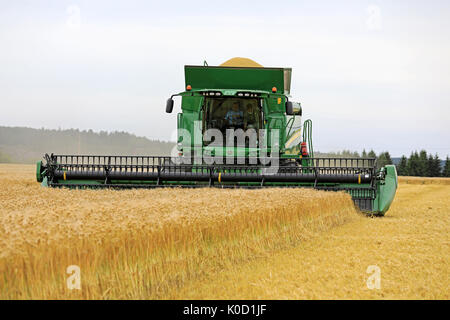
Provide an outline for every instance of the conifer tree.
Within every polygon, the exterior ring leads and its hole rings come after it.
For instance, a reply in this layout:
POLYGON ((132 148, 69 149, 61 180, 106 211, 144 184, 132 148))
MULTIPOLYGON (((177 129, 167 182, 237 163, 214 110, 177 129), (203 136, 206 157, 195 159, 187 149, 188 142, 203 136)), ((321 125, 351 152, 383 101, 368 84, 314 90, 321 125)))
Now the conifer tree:
POLYGON ((450 160, 448 156, 447 155, 444 167, 442 174, 443 177, 450 177, 450 160))
POLYGON ((427 153, 425 150, 421 150, 419 155, 418 168, 418 176, 420 176, 424 177, 429 176, 427 163, 428 161, 427 153))
POLYGON ((400 162, 397 166, 397 171, 398 175, 404 176, 408 176, 409 175, 408 170, 407 164, 407 160, 406 156, 403 155, 401 158, 400 162))
POLYGON ((368 157, 367 153, 365 149, 363 149, 361 156, 363 158, 364 158, 368 157))
POLYGON ((408 160, 408 164, 407 166, 408 170, 408 174, 411 176, 418 176, 419 174, 419 168, 418 166, 419 156, 417 152, 417 151, 413 152, 412 152, 408 160))
POLYGON ((441 160, 438 155, 437 153, 436 153, 433 160, 434 164, 433 169, 433 176, 438 177, 442 176, 441 175, 441 170, 442 172, 441 165, 441 160))
POLYGON ((426 163, 427 171, 427 177, 431 177, 435 176, 434 159, 432 155, 430 154, 429 153, 428 158, 426 163))

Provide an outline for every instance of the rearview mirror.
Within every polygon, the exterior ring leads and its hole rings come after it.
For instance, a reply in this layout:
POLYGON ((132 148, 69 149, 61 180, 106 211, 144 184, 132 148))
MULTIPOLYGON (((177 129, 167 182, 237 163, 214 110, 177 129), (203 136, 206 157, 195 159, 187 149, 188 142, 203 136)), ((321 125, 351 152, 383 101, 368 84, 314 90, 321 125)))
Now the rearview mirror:
POLYGON ((174 102, 175 101, 171 98, 170 97, 167 101, 166 106, 166 113, 172 113, 174 102))
POLYGON ((291 101, 286 101, 286 114, 289 115, 294 115, 293 104, 291 101))

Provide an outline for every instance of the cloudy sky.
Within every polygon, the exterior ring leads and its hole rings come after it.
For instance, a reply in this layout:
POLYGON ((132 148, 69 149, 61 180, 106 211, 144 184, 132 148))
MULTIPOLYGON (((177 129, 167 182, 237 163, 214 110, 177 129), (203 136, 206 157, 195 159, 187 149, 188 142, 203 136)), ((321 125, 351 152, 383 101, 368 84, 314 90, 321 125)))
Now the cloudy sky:
POLYGON ((216 1, 71 1, 0 1, 0 125, 54 128, 75 128, 112 131, 123 130, 147 137, 168 140, 173 138, 177 115, 164 113, 165 100, 172 94, 183 90, 183 65, 188 64, 202 64, 205 59, 209 65, 217 65, 232 57, 238 56, 251 58, 267 67, 293 67, 292 91, 293 100, 302 102, 305 117, 313 120, 313 137, 316 150, 325 151, 374 149, 378 152, 388 150, 394 156, 409 154, 412 150, 424 148, 443 157, 450 154, 450 1, 216 1))

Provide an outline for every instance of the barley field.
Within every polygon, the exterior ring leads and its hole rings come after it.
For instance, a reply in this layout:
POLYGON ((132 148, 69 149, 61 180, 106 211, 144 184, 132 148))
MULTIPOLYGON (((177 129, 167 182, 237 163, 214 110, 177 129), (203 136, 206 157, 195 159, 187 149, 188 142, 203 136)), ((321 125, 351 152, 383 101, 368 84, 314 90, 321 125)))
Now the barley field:
POLYGON ((316 234, 355 219, 357 215, 350 197, 344 193, 329 193, 310 190, 279 190, 275 189, 255 190, 181 189, 137 190, 75 190, 42 188, 34 180, 33 166, 2 165, 0 171, 0 244, 1 248, 0 263, 0 298, 9 299, 142 299, 165 298, 174 290, 237 264, 257 259, 296 245, 316 234), (66 285, 66 268, 71 265, 80 266, 82 290, 69 290, 66 285))
POLYGON ((1 164, 0 172, 0 299, 208 299, 215 298, 248 299, 395 298, 449 298, 449 203, 450 185, 444 180, 430 180, 423 185, 414 179, 405 181, 401 178, 397 198, 385 218, 368 218, 358 213, 348 194, 299 189, 229 190, 207 189, 192 190, 182 189, 142 190, 75 190, 43 188, 34 180, 34 166, 1 164), (367 289, 365 279, 369 276, 366 272, 367 265, 379 265, 382 273, 382 288, 375 290, 367 289), (70 290, 67 284, 69 266, 79 266, 82 288, 70 290))

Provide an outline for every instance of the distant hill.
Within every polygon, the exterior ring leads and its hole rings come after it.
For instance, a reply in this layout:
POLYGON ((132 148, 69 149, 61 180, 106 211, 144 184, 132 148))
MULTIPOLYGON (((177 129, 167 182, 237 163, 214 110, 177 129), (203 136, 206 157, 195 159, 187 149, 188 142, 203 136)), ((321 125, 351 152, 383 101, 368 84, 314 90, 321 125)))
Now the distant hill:
POLYGON ((175 143, 156 140, 151 140, 145 137, 141 137, 125 132, 104 132, 106 131, 95 132, 91 130, 85 131, 81 131, 77 129, 60 130, 40 129, 36 129, 24 127, 8 127, 0 126, 0 162, 31 163, 42 159, 44 153, 75 154, 118 155, 169 155, 175 143))

